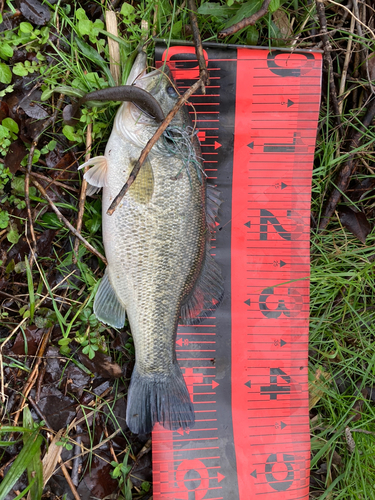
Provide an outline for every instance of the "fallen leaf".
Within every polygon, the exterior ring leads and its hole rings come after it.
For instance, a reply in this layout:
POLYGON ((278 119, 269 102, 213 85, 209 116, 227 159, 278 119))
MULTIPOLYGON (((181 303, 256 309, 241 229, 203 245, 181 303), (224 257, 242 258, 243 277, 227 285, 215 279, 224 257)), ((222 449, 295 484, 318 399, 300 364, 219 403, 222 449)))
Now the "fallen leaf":
POLYGON ((349 452, 352 453, 354 452, 356 446, 355 442, 353 438, 349 427, 346 427, 345 430, 345 436, 349 452))
POLYGON ((46 5, 42 4, 37 0, 21 0, 19 8, 24 17, 33 23, 39 25, 45 25, 50 21, 51 15, 49 8, 46 5))
POLYGON ((103 498, 113 493, 118 491, 118 482, 109 475, 113 468, 109 461, 113 460, 109 454, 101 452, 102 459, 94 454, 90 462, 90 467, 84 467, 85 473, 84 479, 78 488, 78 492, 82 498, 81 488, 86 487, 90 491, 91 495, 89 498, 103 498))
POLYGON ((24 330, 24 336, 22 332, 18 333, 12 348, 12 352, 18 355, 22 355, 26 354, 26 350, 25 347, 27 346, 27 355, 34 355, 37 353, 38 347, 43 336, 46 330, 41 329, 34 325, 31 325, 24 330))
POLYGON ((88 384, 91 379, 90 375, 84 373, 81 369, 74 365, 69 365, 66 375, 67 377, 69 393, 70 392, 76 393, 80 398, 82 396, 83 390, 88 384))
POLYGON ((62 435, 66 428, 63 428, 58 431, 49 445, 48 450, 42 461, 43 465, 43 480, 45 485, 53 474, 60 457, 63 450, 63 446, 56 444, 59 442, 62 435))
POLYGON ((46 229, 39 237, 37 240, 37 248, 36 252, 39 256, 43 257, 47 257, 51 255, 52 249, 52 243, 57 231, 50 229, 46 229))
POLYGON ((9 115, 9 108, 8 104, 4 101, 1 101, 0 104, 0 123, 5 117, 6 119, 9 115))
POLYGON ((95 357, 90 360, 89 357, 81 352, 79 355, 79 359, 83 365, 87 368, 92 372, 97 374, 105 378, 118 378, 122 376, 122 369, 117 363, 113 362, 109 356, 107 356, 100 352, 96 352, 95 357))
POLYGON ((323 389, 325 382, 331 378, 330 374, 322 371, 318 368, 315 373, 313 381, 309 381, 309 411, 314 408, 325 392, 323 389))
POLYGON ((288 17, 286 13, 283 10, 279 9, 273 13, 272 16, 274 22, 280 31, 284 38, 284 39, 288 39, 293 35, 293 31, 288 17))
POLYGON ((56 431, 62 428, 71 422, 76 415, 75 404, 74 400, 68 396, 64 396, 58 389, 52 386, 44 386, 41 392, 41 396, 38 405, 41 411, 46 417, 51 427, 56 431))
POLYGON ((365 215, 361 212, 355 212, 350 208, 344 205, 338 206, 338 211, 341 223, 345 227, 364 244, 366 243, 366 236, 371 232, 371 227, 365 215))
POLYGON ((43 92, 36 90, 30 94, 24 97, 19 104, 19 107, 24 110, 25 113, 30 117, 38 120, 47 118, 50 116, 40 103, 40 99, 43 92))
POLYGON ((22 159, 24 158, 27 153, 27 150, 22 140, 18 139, 12 143, 9 147, 9 149, 5 157, 4 162, 4 166, 9 169, 12 174, 15 174, 18 170, 21 164, 22 159))

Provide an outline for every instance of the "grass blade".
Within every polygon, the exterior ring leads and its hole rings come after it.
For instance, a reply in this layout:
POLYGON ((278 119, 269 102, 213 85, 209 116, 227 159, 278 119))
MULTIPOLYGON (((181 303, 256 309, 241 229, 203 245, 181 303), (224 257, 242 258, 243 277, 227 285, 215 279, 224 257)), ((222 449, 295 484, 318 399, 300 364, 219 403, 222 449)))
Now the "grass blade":
POLYGON ((27 257, 25 257, 26 269, 28 288, 30 303, 30 320, 32 324, 34 318, 35 304, 34 286, 33 281, 32 273, 29 262, 27 257))
MULTIPOLYGON (((40 500, 42 496, 43 492, 43 465, 40 456, 40 452, 34 454, 30 463, 27 467, 27 472, 29 485, 31 485, 30 491, 28 494, 28 500, 40 500)), ((26 406, 23 411, 23 423, 25 427, 29 427, 31 430, 34 426, 34 421, 31 414, 30 409, 26 406)), ((24 445, 29 437, 24 434, 24 445)))
POLYGON ((40 449, 43 439, 39 434, 39 429, 36 429, 27 439, 23 448, 5 476, 0 485, 0 500, 4 500, 6 496, 31 462, 34 456, 40 454, 40 449))

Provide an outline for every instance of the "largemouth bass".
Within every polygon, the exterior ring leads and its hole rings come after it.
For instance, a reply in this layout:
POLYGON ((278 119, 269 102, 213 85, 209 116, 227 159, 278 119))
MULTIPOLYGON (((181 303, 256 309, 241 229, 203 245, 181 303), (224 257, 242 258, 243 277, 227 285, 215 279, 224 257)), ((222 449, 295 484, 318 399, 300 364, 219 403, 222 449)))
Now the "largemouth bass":
MULTIPOLYGON (((136 180, 112 216, 107 215, 107 209, 126 181, 143 148, 156 131, 157 123, 131 103, 125 102, 119 109, 115 118, 114 126, 103 156, 93 158, 81 167, 93 164, 84 177, 93 188, 103 188, 103 238, 108 265, 94 300, 94 314, 104 323, 121 329, 124 325, 126 311, 135 345, 136 361, 129 387, 126 418, 129 429, 135 433, 148 433, 157 421, 170 430, 194 426, 194 409, 180 368, 176 361, 175 342, 178 322, 189 324, 196 322, 219 303, 223 294, 223 282, 220 270, 210 254, 210 239, 220 201, 217 190, 207 187, 200 161, 199 143, 194 134, 186 109, 181 109, 151 152, 142 167, 136 180)), ((127 84, 135 84, 150 93, 159 103, 165 115, 172 109, 179 96, 168 74, 157 70, 146 74, 146 53, 140 53, 134 63, 127 84)))

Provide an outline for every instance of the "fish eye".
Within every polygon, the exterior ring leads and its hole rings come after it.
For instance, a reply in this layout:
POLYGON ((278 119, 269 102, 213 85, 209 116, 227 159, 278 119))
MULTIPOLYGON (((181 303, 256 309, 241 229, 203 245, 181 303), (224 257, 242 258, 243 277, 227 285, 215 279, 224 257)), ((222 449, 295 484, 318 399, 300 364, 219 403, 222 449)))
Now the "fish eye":
POLYGON ((166 89, 167 94, 171 97, 177 97, 178 95, 176 91, 173 86, 168 86, 166 89))

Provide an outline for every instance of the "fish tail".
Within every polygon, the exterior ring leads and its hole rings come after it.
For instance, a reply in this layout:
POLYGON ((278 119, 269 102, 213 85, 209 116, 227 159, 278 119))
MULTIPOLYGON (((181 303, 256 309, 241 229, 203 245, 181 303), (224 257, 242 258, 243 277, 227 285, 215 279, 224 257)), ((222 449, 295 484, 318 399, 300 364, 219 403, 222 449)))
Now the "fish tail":
POLYGON ((144 434, 150 432, 157 421, 166 428, 170 430, 176 430, 182 427, 183 429, 193 427, 195 420, 194 409, 180 368, 177 363, 174 363, 170 374, 147 374, 143 375, 138 372, 136 364, 133 372, 128 394, 126 421, 129 428, 134 434, 144 434))

